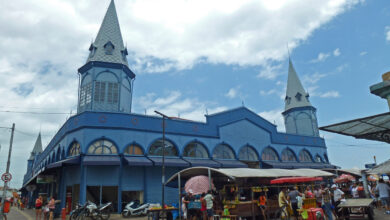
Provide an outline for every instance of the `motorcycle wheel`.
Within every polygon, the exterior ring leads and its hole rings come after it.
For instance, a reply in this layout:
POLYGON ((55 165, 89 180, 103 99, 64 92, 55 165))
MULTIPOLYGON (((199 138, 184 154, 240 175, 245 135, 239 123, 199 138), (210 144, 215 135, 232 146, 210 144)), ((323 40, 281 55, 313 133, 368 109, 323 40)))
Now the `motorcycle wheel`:
POLYGON ((76 220, 86 220, 87 218, 87 213, 83 212, 81 213, 77 216, 76 220))
POLYGON ((122 211, 121 214, 123 218, 125 218, 129 216, 129 212, 127 211, 122 211))
POLYGON ((75 212, 73 212, 70 216, 70 220, 76 220, 77 219, 77 215, 79 215, 75 212))
POLYGON ((110 210, 108 209, 106 209, 102 211, 100 215, 100 218, 103 220, 108 220, 110 217, 110 210))

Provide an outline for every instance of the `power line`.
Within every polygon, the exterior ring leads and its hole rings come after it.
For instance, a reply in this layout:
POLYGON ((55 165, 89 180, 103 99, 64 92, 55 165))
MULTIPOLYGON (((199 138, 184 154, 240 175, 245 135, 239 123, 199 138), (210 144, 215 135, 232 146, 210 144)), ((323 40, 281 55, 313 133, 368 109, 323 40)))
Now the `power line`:
POLYGON ((69 113, 61 112, 40 112, 24 111, 16 111, 4 110, 0 110, 0 113, 10 113, 27 114, 43 114, 60 115, 70 115, 73 113, 67 112, 69 113))

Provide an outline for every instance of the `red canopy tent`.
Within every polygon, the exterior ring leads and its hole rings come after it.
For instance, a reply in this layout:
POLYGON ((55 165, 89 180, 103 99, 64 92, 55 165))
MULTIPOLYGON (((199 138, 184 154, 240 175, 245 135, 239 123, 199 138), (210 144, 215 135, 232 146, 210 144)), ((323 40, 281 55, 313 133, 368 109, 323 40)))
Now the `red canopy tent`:
POLYGON ((271 184, 278 184, 289 183, 293 183, 310 182, 321 181, 324 179, 321 177, 286 177, 284 178, 278 178, 270 181, 271 184))
POLYGON ((347 182, 351 181, 355 181, 355 177, 351 176, 353 175, 345 174, 343 174, 338 177, 339 178, 334 179, 334 182, 339 183, 347 182))

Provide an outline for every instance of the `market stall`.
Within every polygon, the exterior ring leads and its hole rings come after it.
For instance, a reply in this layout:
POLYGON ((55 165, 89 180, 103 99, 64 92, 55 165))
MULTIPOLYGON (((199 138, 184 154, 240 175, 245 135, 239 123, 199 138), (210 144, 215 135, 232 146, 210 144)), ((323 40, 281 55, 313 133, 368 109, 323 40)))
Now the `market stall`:
MULTIPOLYGON (((334 174, 324 171, 312 169, 296 169, 292 170, 284 169, 257 169, 245 168, 223 169, 217 169, 205 167, 193 167, 181 171, 173 175, 166 183, 167 186, 175 187, 179 187, 179 204, 181 201, 181 189, 186 182, 191 178, 195 176, 207 176, 210 182, 214 184, 216 190, 214 191, 215 213, 223 218, 223 211, 226 207, 232 215, 236 215, 240 217, 250 218, 254 219, 263 214, 259 204, 261 195, 265 195, 267 199, 267 207, 273 207, 278 208, 277 195, 280 190, 280 185, 271 185, 271 181, 277 178, 288 177, 296 177, 315 178, 317 177, 332 178, 334 174)), ((208 188, 211 189, 211 183, 208 188)))

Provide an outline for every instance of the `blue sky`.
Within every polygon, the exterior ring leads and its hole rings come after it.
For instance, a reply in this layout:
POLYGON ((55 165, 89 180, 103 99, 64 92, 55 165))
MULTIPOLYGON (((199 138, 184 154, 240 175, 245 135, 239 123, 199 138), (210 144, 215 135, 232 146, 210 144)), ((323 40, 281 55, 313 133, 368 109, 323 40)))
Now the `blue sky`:
MULTIPOLYGON (((174 116, 203 121, 206 110, 212 113, 244 105, 277 125, 279 131, 284 131, 282 115, 288 68, 288 44, 294 66, 305 88, 309 92, 312 105, 316 107, 320 126, 389 111, 386 101, 369 93, 369 86, 381 81, 381 74, 390 70, 387 58, 390 50, 390 6, 386 0, 276 0, 272 1, 254 0, 237 1, 233 0, 162 1, 154 0, 115 0, 123 38, 128 49, 130 67, 136 74, 133 105, 134 112, 152 114, 155 109, 174 116)), ((90 42, 96 35, 109 1, 46 0, 16 0, 5 4, 0 10, 0 26, 4 27, 0 35, 0 110, 47 112, 75 112, 77 101, 77 69, 85 63, 90 42)), ((15 146, 12 159, 19 162, 11 165, 11 171, 16 174, 13 185, 18 186, 25 171, 27 158, 41 129, 44 147, 69 115, 0 113, 0 126, 11 126, 12 122, 16 122, 15 146)), ((329 133, 320 132, 325 137, 331 162, 344 168, 361 167, 366 163, 371 163, 375 154, 379 163, 390 158, 390 147, 383 143, 360 140, 329 133)), ((5 163, 10 131, 0 128, 0 164, 5 163)), ((0 174, 5 169, 0 165, 0 174)))

